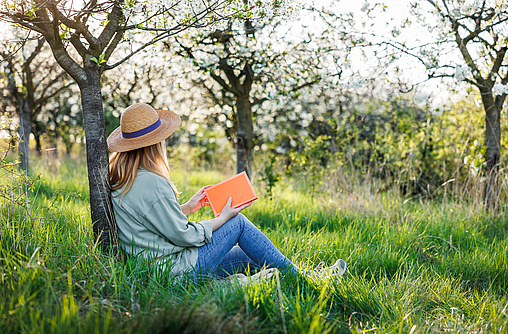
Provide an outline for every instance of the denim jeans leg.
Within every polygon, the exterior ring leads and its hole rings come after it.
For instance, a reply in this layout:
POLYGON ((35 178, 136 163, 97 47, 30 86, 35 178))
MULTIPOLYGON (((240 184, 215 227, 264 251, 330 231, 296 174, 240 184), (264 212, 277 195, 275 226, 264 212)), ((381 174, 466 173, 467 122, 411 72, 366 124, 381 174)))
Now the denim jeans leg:
POLYGON ((297 268, 292 264, 290 260, 283 255, 264 233, 263 233, 242 214, 238 215, 241 224, 242 232, 238 241, 239 247, 259 266, 274 267, 284 271, 288 270, 297 271, 297 268))
POLYGON ((204 276, 208 276, 216 271, 222 261, 237 243, 244 253, 259 267, 268 266, 277 268, 281 270, 298 270, 275 246, 264 234, 243 215, 240 214, 231 219, 213 233, 211 242, 198 248, 198 259, 195 268, 195 272, 199 275, 204 276))
POLYGON ((198 258, 194 270, 197 276, 208 276, 212 275, 229 252, 237 243, 241 232, 238 226, 236 217, 226 222, 226 223, 212 233, 212 237, 210 242, 198 248, 198 258))
POLYGON ((252 270, 252 269, 257 270, 261 268, 251 259, 247 256, 239 246, 234 246, 227 254, 218 266, 214 273, 217 277, 226 277, 233 274, 238 273, 246 273, 247 269, 252 270))

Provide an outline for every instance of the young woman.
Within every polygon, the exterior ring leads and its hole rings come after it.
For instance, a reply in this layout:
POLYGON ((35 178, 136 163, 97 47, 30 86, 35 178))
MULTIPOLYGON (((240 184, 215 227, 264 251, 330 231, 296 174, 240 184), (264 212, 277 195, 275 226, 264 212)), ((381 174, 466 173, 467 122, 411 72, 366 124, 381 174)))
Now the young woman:
MULTIPOLYGON (((186 216, 206 206, 204 188, 197 192, 187 203, 180 205, 178 199, 178 192, 171 178, 166 155, 165 141, 181 124, 180 116, 170 111, 156 110, 146 104, 139 103, 128 107, 122 114, 119 128, 115 129, 108 138, 108 148, 112 153, 110 157, 110 182, 112 189, 113 206, 122 248, 131 255, 141 256, 150 261, 154 261, 171 270, 173 274, 190 273, 193 277, 208 276, 224 277, 236 273, 242 273, 248 268, 254 271, 266 266, 285 271, 294 271, 298 270, 274 245, 267 237, 240 212, 251 204, 231 209, 231 197, 218 217, 200 222, 189 221, 186 216)), ((317 275, 336 274, 342 275, 346 268, 346 263, 339 259, 334 266, 313 272, 317 275)))

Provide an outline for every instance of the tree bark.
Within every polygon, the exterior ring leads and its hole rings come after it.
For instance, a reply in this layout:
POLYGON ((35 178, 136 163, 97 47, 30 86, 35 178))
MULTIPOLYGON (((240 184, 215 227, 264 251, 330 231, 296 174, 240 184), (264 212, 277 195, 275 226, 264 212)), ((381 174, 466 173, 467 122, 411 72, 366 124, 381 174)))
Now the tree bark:
POLYGON ((36 153, 39 158, 42 156, 42 145, 41 140, 42 134, 44 131, 41 127, 43 126, 38 122, 36 121, 32 123, 32 128, 35 140, 36 147, 36 153))
POLYGON ((50 160, 57 160, 58 158, 58 151, 57 146, 56 139, 51 136, 48 136, 48 141, 49 147, 47 151, 47 156, 49 159, 50 160))
POLYGON ((79 84, 83 113, 86 142, 87 161, 90 196, 91 217, 95 236, 99 239, 103 248, 106 252, 112 252, 115 256, 118 251, 118 238, 115 219, 112 206, 109 179, 109 165, 102 100, 99 68, 92 65, 92 68, 85 68, 87 80, 83 83, 79 84))
POLYGON ((246 95, 237 95, 236 99, 237 119, 238 123, 237 140, 236 144, 237 148, 237 172, 246 171, 250 178, 251 175, 251 160, 253 144, 253 128, 251 107, 252 107, 248 94, 246 95))
POLYGON ((35 134, 36 150, 36 154, 37 152, 38 157, 41 157, 42 153, 41 136, 37 134, 35 134))
POLYGON ((28 174, 29 170, 29 143, 30 135, 32 127, 31 116, 31 110, 29 104, 28 98, 22 98, 20 102, 19 109, 20 116, 19 133, 20 137, 18 149, 20 162, 19 167, 28 174))
POLYGON ((485 112, 485 131, 484 146, 486 147, 485 160, 487 164, 485 174, 486 177, 484 189, 484 203, 487 211, 488 209, 497 207, 498 195, 498 178, 501 154, 500 147, 501 132, 500 117, 502 107, 505 97, 497 96, 495 100, 491 91, 485 92, 482 91, 482 100, 485 112))
POLYGON ((65 142, 66 154, 68 158, 72 158, 72 144, 71 142, 67 142, 66 144, 65 142))

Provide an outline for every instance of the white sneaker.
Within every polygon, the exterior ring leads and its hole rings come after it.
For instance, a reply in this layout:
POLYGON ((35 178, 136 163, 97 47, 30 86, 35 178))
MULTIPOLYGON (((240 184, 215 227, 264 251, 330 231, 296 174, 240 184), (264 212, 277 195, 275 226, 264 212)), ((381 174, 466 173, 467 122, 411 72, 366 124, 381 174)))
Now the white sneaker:
POLYGON ((239 273, 237 273, 224 278, 221 281, 230 283, 237 282, 238 284, 243 286, 247 284, 247 276, 243 274, 239 273))
POLYGON ((251 283, 266 281, 265 282, 272 278, 278 271, 278 269, 276 268, 263 268, 261 271, 247 278, 250 280, 251 283))
POLYGON ((223 280, 230 282, 237 282, 239 285, 244 286, 254 283, 266 282, 274 276, 278 270, 277 268, 263 268, 262 270, 255 274, 251 276, 247 276, 240 273, 229 276, 223 280))
POLYGON ((336 276, 337 274, 339 277, 343 276, 347 269, 347 262, 341 259, 340 259, 335 262, 334 266, 338 267, 337 268, 336 276))
POLYGON ((316 267, 311 273, 311 277, 318 279, 327 279, 332 277, 336 278, 340 278, 345 272, 347 268, 347 263, 343 260, 339 258, 332 266, 328 267, 324 267, 324 262, 320 262, 316 267))

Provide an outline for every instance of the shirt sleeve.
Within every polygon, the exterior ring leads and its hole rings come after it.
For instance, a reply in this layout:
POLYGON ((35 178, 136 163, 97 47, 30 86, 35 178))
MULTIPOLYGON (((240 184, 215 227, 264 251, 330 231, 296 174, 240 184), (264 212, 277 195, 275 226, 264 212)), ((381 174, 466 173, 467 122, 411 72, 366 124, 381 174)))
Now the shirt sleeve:
POLYGON ((199 222, 189 221, 183 213, 174 193, 172 193, 159 199, 153 206, 145 217, 147 225, 152 225, 146 227, 161 235, 174 245, 184 247, 198 247, 210 242, 212 235, 212 226, 210 221, 206 220, 199 222))

